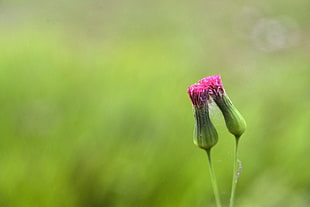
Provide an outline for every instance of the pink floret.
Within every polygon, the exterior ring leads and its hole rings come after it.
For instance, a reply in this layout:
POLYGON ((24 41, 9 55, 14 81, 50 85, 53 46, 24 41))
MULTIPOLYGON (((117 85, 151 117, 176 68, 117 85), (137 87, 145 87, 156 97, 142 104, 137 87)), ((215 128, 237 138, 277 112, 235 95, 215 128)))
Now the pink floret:
POLYGON ((200 84, 195 84, 189 87, 188 88, 188 93, 192 102, 194 106, 202 106, 206 104, 208 99, 208 92, 207 88, 200 84))
POLYGON ((213 76, 208 77, 201 79, 198 83, 198 84, 203 86, 208 89, 208 93, 212 96, 222 96, 225 92, 225 91, 222 84, 221 77, 219 75, 215 75, 213 76))

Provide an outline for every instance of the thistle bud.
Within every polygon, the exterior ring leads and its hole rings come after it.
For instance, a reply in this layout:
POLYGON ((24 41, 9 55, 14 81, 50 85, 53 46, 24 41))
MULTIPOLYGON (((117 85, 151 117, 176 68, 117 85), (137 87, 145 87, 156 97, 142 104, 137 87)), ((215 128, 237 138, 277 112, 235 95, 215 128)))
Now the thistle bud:
POLYGON ((216 130, 209 117, 208 104, 209 97, 208 92, 206 88, 200 85, 193 85, 188 88, 188 93, 192 102, 193 107, 194 111, 195 122, 194 137, 194 144, 201 148, 206 150, 210 150, 217 143, 218 139, 218 135, 216 130))
POLYGON ((214 100, 219 107, 223 114, 226 124, 227 127, 230 133, 232 133, 237 138, 239 138, 244 132, 246 128, 246 124, 245 120, 238 110, 237 109, 232 103, 228 96, 226 95, 222 96, 224 97, 214 99, 214 100))
POLYGON ((238 139, 244 132, 246 128, 246 123, 243 117, 237 109, 232 103, 231 101, 224 90, 220 76, 215 75, 210 77, 205 78, 200 81, 199 80, 199 84, 203 85, 208 88, 208 93, 219 107, 224 117, 226 124, 227 128, 231 134, 232 133, 238 139))

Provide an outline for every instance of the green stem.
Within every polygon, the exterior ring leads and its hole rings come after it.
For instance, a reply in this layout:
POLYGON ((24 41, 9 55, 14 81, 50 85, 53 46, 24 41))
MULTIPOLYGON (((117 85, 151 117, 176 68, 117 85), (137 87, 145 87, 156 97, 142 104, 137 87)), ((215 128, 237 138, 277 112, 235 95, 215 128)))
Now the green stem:
POLYGON ((216 206, 219 207, 221 207, 220 195, 219 194, 216 178, 214 171, 214 170, 211 157, 211 149, 206 150, 207 152, 208 160, 209 164, 209 168, 211 180, 211 182, 214 194, 216 202, 216 206))
POLYGON ((236 188, 238 179, 237 174, 238 157, 238 149, 239 137, 236 137, 236 141, 234 155, 233 173, 232 184, 231 194, 230 199, 230 203, 229 207, 234 207, 235 195, 236 188))

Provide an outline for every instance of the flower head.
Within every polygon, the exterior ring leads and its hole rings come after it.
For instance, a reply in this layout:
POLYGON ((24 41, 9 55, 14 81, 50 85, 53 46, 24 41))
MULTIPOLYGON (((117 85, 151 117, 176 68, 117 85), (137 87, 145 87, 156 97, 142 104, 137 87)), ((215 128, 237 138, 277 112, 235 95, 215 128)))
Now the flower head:
POLYGON ((198 83, 198 84, 203 86, 208 89, 208 94, 212 96, 213 97, 219 96, 223 96, 225 93, 225 91, 222 82, 221 77, 218 75, 215 75, 201 79, 198 83))
POLYGON ((222 112, 228 129, 232 134, 239 138, 244 132, 246 128, 246 123, 244 119, 240 113, 237 109, 232 103, 225 91, 222 82, 221 77, 218 75, 207 77, 202 79, 197 83, 208 89, 208 95, 210 95, 222 112))
POLYGON ((209 117, 208 104, 209 97, 208 90, 204 85, 199 84, 195 84, 189 87, 188 88, 188 93, 192 102, 192 103, 194 110, 195 123, 194 138, 194 143, 199 147, 203 149, 208 150, 212 148, 217 142, 218 138, 218 134, 209 117))
POLYGON ((192 102, 193 106, 197 107, 206 105, 209 98, 209 97, 208 93, 207 88, 202 85, 197 84, 191 85, 193 86, 188 87, 188 93, 192 102))

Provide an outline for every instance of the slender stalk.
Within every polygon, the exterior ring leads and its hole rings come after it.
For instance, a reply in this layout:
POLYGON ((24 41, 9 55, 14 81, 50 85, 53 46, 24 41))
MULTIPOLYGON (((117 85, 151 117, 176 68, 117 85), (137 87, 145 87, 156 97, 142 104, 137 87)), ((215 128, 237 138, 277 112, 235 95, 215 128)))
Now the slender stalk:
POLYGON ((237 168, 238 162, 238 149, 239 137, 236 137, 236 141, 234 153, 234 160, 233 169, 232 186, 230 199, 230 203, 229 207, 234 207, 235 195, 236 188, 238 179, 238 175, 237 171, 238 172, 237 168))
POLYGON ((214 194, 216 202, 216 206, 219 207, 221 207, 220 195, 218 189, 216 178, 214 171, 214 170, 211 157, 211 149, 206 150, 207 152, 208 160, 209 164, 209 168, 211 180, 211 182, 214 194))

